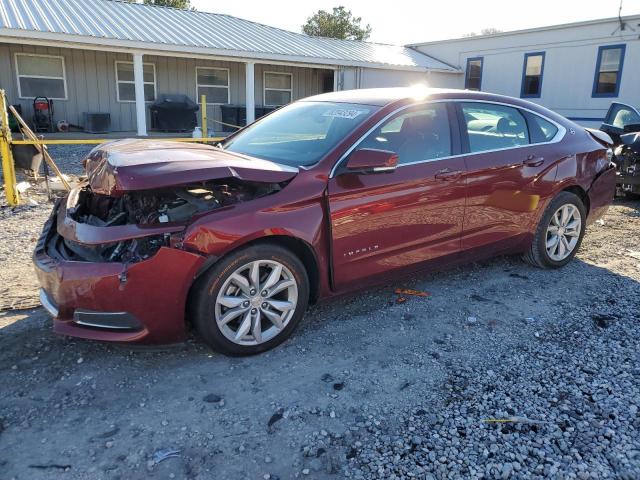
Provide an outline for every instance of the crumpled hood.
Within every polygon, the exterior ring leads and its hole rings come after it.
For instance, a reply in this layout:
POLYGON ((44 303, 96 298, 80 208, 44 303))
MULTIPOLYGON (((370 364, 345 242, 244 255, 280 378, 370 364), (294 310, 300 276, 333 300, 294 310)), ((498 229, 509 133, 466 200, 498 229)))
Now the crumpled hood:
POLYGON ((277 183, 290 180, 298 173, 298 169, 273 162, 228 152, 212 146, 194 143, 132 139, 126 139, 105 143, 92 150, 84 163, 90 187, 94 193, 117 196, 129 191, 153 189, 202 181, 233 177, 241 180, 277 183))

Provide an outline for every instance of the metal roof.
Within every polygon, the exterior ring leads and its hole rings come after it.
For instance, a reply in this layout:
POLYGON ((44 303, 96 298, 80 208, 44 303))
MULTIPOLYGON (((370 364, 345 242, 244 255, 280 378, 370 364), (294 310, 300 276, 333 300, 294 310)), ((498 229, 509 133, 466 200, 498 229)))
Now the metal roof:
POLYGON ((275 59, 295 58, 311 63, 369 65, 425 70, 458 71, 453 67, 408 47, 365 42, 313 37, 288 31, 227 15, 154 6, 115 0, 0 0, 0 35, 6 36, 30 34, 39 39, 45 33, 50 40, 82 42, 82 38, 99 39, 101 45, 125 45, 129 42, 140 48, 192 47, 204 52, 222 55, 233 52, 234 56, 265 58, 266 55, 275 59))

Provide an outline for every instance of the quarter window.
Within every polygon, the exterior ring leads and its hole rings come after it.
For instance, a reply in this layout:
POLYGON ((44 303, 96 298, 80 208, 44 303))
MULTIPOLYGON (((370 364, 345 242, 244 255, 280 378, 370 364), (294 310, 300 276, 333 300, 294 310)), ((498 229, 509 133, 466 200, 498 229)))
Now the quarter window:
POLYGON ((472 90, 481 90, 482 77, 483 63, 483 58, 481 57, 467 59, 467 65, 465 77, 465 88, 472 90))
POLYGON ((463 103, 462 108, 465 120, 471 153, 510 148, 529 144, 529 136, 526 122, 523 116, 517 109, 501 105, 477 103, 463 103))
POLYGON ((197 96, 198 102, 202 94, 206 95, 206 100, 208 104, 225 104, 230 102, 229 95, 229 70, 222 68, 196 67, 197 96))
POLYGON ((392 151, 398 154, 400 164, 405 164, 451 156, 451 141, 449 121, 446 106, 442 103, 435 103, 430 105, 412 109, 399 114, 379 127, 370 134, 360 143, 359 148, 371 148, 392 151))
POLYGON ((545 55, 543 51, 539 53, 526 53, 524 59, 523 74, 521 92, 521 97, 540 97, 541 93, 544 64, 545 55))
MULTIPOLYGON (((117 100, 120 102, 135 102, 135 86, 133 62, 116 61, 116 68, 117 100)), ((144 92, 145 101, 150 102, 155 100, 156 94, 156 86, 155 65, 151 63, 143 63, 143 70, 144 92)))
POLYGON ((592 96, 597 97, 614 97, 618 95, 620 84, 625 51, 625 45, 613 45, 599 48, 592 96))
POLYGON ((64 57, 58 56, 23 54, 16 54, 15 58, 16 66, 18 90, 20 98, 29 99, 40 96, 44 96, 54 100, 67 100, 65 65, 64 61, 64 57))
POLYGON ((264 72, 264 106, 281 106, 290 103, 292 100, 292 79, 293 75, 290 73, 268 72, 264 72))
POLYGON ((529 135, 532 144, 552 141, 558 132, 558 127, 547 120, 535 114, 525 111, 524 114, 526 117, 529 129, 529 135))

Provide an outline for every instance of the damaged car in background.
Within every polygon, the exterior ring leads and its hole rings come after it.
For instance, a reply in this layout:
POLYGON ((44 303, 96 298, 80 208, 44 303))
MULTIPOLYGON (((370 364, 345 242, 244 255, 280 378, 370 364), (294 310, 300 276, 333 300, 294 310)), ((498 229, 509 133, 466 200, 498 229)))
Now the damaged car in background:
POLYGON ((580 246, 587 225, 604 215, 613 197, 616 171, 607 154, 612 139, 603 132, 589 131, 544 108, 519 99, 468 91, 425 89, 376 89, 324 94, 290 104, 229 137, 220 147, 151 140, 120 140, 97 146, 84 161, 87 179, 56 204, 33 253, 43 306, 54 316, 54 331, 63 335, 117 342, 163 343, 184 340, 189 323, 215 350, 232 355, 254 354, 270 349, 288 338, 300 322, 309 303, 385 281, 395 274, 483 259, 498 254, 522 254, 527 261, 541 268, 559 268, 571 260, 580 246))
POLYGON ((610 107, 600 129, 610 135, 614 142, 613 159, 618 168, 617 183, 618 194, 640 195, 640 111, 632 106, 620 103, 614 101, 610 107))

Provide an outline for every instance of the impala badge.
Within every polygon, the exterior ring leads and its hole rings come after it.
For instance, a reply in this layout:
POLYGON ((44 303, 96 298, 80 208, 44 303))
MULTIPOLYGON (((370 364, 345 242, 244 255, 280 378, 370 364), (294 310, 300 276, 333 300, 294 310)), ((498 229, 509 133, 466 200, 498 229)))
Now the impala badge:
POLYGON ((371 246, 360 248, 346 252, 342 255, 346 258, 353 257, 358 255, 375 251, 379 249, 379 245, 376 244, 371 246))

